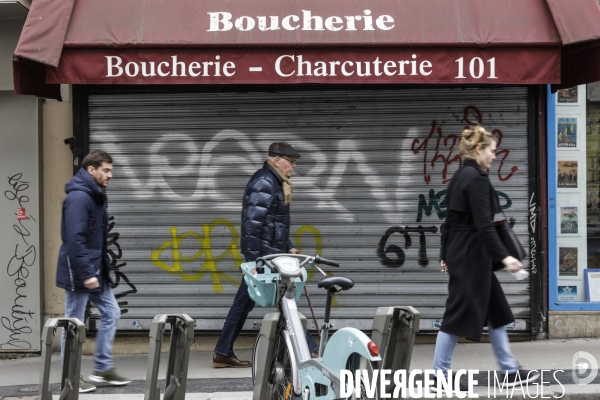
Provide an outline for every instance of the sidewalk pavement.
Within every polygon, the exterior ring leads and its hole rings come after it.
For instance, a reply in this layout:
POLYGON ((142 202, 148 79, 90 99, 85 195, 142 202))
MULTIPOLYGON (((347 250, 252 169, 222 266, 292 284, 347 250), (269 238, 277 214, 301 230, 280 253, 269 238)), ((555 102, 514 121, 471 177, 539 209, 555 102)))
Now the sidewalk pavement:
MULTIPOLYGON (((573 379, 574 355, 578 352, 587 352, 600 362, 600 339, 572 339, 567 340, 542 340, 511 343, 513 352, 524 369, 531 369, 551 371, 544 373, 544 384, 543 395, 537 393, 539 386, 530 386, 529 394, 516 390, 512 393, 506 389, 501 394, 497 388, 495 397, 491 391, 488 396, 487 371, 497 369, 490 343, 458 343, 452 365, 456 369, 477 369, 481 371, 479 385, 476 390, 480 398, 558 398, 565 400, 600 400, 600 375, 587 385, 576 385, 573 379)), ((190 356, 186 400, 250 400, 252 396, 251 369, 212 369, 212 352, 191 352, 190 356)), ((28 357, 18 359, 0 360, 0 400, 25 399, 36 399, 42 357, 28 357)), ((143 400, 148 355, 116 355, 113 360, 119 372, 134 381, 130 385, 120 387, 100 386, 95 392, 79 395, 81 400, 143 400)), ((410 370, 431 368, 434 349, 434 344, 419 344, 414 346, 410 370)), ((59 396, 60 362, 59 353, 53 353, 52 358, 51 380, 55 400, 59 396)), ((93 366, 93 356, 83 356, 81 372, 85 376, 89 375, 93 366)), ((162 353, 159 377, 163 393, 167 354, 162 353)), ((251 359, 251 350, 242 350, 235 352, 240 359, 251 359)), ((588 371, 577 376, 584 378, 589 375, 588 371)), ((580 365, 582 360, 576 360, 580 365)))

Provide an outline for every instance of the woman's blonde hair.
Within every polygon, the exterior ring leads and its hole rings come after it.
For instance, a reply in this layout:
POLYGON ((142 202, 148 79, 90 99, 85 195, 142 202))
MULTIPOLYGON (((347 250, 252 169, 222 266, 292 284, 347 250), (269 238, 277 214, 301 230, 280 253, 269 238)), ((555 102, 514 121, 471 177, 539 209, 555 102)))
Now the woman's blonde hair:
POLYGON ((463 157, 471 158, 475 158, 475 154, 477 146, 480 145, 482 149, 487 148, 492 142, 496 140, 492 133, 488 131, 480 125, 473 125, 463 130, 461 139, 459 143, 459 151, 463 157))

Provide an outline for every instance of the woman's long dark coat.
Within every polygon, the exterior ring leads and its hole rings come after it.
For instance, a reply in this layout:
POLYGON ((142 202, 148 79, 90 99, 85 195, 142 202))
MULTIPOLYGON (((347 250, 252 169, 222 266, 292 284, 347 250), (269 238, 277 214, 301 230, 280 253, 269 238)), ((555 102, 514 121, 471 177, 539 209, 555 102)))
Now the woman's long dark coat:
POLYGON ((494 214, 501 212, 498 198, 486 172, 473 159, 465 159, 462 166, 456 173, 449 184, 446 196, 447 206, 447 217, 442 227, 442 259, 447 263, 449 272, 449 295, 440 331, 479 341, 481 337, 483 328, 488 322, 494 329, 514 321, 514 318, 502 289, 493 271, 492 264, 499 262, 509 254, 497 234, 493 221, 494 214))

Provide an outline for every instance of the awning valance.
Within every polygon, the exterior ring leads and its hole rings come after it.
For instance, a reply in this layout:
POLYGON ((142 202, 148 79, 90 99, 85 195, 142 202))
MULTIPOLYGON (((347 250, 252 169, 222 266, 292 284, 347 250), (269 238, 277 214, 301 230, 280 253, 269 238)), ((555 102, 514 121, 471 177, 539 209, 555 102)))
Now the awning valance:
POLYGON ((584 58, 599 52, 593 45, 600 37, 600 6, 597 0, 357 0, 332 1, 312 0, 282 0, 266 2, 199 0, 103 0, 87 1, 61 0, 35 0, 32 5, 15 54, 17 59, 33 62, 46 71, 37 73, 38 84, 20 82, 29 75, 19 70, 21 66, 15 61, 15 91, 22 93, 38 86, 65 83, 139 84, 144 83, 275 83, 320 82, 375 83, 522 84, 571 82, 571 77, 561 73, 561 63, 569 71, 561 52, 577 48, 584 58))

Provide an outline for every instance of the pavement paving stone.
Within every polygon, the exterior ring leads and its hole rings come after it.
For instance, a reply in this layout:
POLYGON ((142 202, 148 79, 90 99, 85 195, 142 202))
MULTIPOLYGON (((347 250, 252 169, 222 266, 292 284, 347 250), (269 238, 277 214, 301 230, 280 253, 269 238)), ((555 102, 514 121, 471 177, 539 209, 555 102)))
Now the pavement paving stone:
MULTIPOLYGON (((600 361, 600 339, 541 340, 510 343, 519 363, 525 368, 530 369, 560 371, 556 376, 562 386, 553 381, 544 388, 544 398, 553 398, 549 395, 553 390, 556 397, 565 400, 600 400, 600 373, 589 385, 575 385, 574 355, 582 351, 587 352, 600 361)), ((212 369, 212 352, 191 352, 190 359, 186 400, 249 400, 252 396, 251 370, 247 368, 243 369, 212 369)), ((0 358, 0 399, 5 400, 7 396, 19 393, 19 400, 34 399, 36 394, 41 363, 41 357, 27 357, 16 359, 0 358)), ((81 400, 142 400, 148 356, 141 354, 116 355, 113 360, 120 371, 135 382, 124 387, 99 387, 96 392, 80 395, 81 400)), ((482 381, 476 390, 482 398, 494 398, 493 395, 488 396, 486 371, 497 369, 492 349, 489 343, 458 343, 452 366, 457 369, 480 369, 482 381)), ((420 344, 414 346, 411 363, 411 370, 431 368, 434 349, 434 344, 420 344)), ((53 385, 54 398, 58 400, 58 385, 60 378, 60 356, 56 352, 52 357, 50 380, 53 385)), ((518 391, 509 394, 506 390, 504 394, 496 393, 498 399, 528 399, 535 396, 524 396, 518 391)), ((168 355, 162 354, 159 375, 160 384, 163 391, 168 355)), ((82 361, 82 375, 87 376, 91 371, 93 360, 92 356, 83 356, 82 361)), ((250 359, 251 355, 250 349, 236 352, 240 359, 250 359)))

